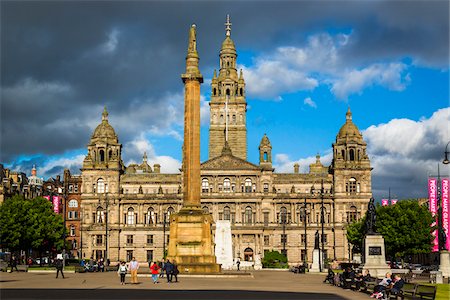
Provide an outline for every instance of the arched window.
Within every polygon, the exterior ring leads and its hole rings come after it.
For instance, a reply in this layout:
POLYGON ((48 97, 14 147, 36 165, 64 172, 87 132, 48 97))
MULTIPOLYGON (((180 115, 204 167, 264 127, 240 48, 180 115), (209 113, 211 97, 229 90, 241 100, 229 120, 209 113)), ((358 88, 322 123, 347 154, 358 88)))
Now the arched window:
POLYGON ((170 206, 167 210, 167 217, 166 221, 170 222, 170 216, 175 213, 174 209, 171 207, 170 206))
POLYGON ((146 223, 150 225, 155 225, 157 223, 157 219, 156 214, 153 208, 151 206, 147 211, 146 220, 147 218, 146 223))
POLYGON ((282 224, 286 224, 288 219, 287 212, 287 211, 286 207, 281 207, 279 213, 279 223, 282 224))
POLYGON ((230 207, 226 206, 225 205, 223 212, 223 216, 224 220, 230 220, 230 215, 231 215, 230 211, 230 207))
POLYGON ((213 91, 213 95, 216 96, 217 92, 216 88, 214 88, 213 91))
POLYGON ((252 224, 253 215, 252 212, 252 208, 249 206, 248 205, 245 209, 244 222, 246 224, 252 224))
POLYGON ((73 199, 69 201, 68 206, 70 208, 77 208, 78 206, 78 201, 74 199, 73 199))
POLYGON ((236 124, 236 116, 234 113, 232 116, 232 124, 236 124))
POLYGON ((96 223, 104 223, 105 221, 105 215, 104 211, 102 207, 98 207, 96 213, 96 223))
POLYGON ((268 160, 268 156, 267 152, 264 152, 263 154, 263 158, 264 162, 267 162, 268 160))
POLYGON ((113 151, 112 153, 112 150, 109 150, 108 159, 111 159, 112 155, 113 151))
POLYGON ((345 150, 341 150, 341 154, 343 159, 346 159, 345 154, 345 150))
POLYGON ((100 177, 97 181, 97 193, 105 193, 105 183, 103 179, 101 178, 100 177))
POLYGON ((104 162, 105 160, 105 151, 104 150, 100 150, 99 152, 100 156, 100 162, 104 162))
POLYGON ((243 96, 243 88, 240 88, 240 96, 243 96))
POLYGON ((225 193, 229 193, 231 190, 231 182, 229 178, 225 178, 223 184, 223 190, 225 193))
POLYGON ((356 206, 351 206, 349 211, 347 213, 347 222, 350 223, 357 221, 357 210, 356 206))
POLYGON ((350 149, 349 153, 350 159, 350 161, 354 161, 355 159, 355 151, 354 149, 350 149))
POLYGON ((203 206, 203 208, 202 208, 205 213, 209 213, 209 208, 207 206, 203 206))
POLYGON ((245 179, 245 187, 244 192, 247 193, 251 193, 252 191, 252 180, 250 178, 246 178, 248 179, 245 179))
POLYGON ((221 125, 224 121, 224 116, 222 113, 220 116, 220 123, 221 125))
POLYGON ((202 181, 202 193, 208 193, 209 191, 209 182, 207 178, 203 178, 202 181))
POLYGON ((126 224, 131 225, 135 224, 135 215, 134 210, 131 206, 129 209, 128 207, 127 213, 127 217, 126 224))
POLYGON ((226 95, 229 96, 230 96, 230 89, 227 88, 226 91, 226 95))
POLYGON ((357 192, 357 183, 356 179, 352 177, 353 178, 350 178, 347 184, 347 193, 354 194, 357 192))

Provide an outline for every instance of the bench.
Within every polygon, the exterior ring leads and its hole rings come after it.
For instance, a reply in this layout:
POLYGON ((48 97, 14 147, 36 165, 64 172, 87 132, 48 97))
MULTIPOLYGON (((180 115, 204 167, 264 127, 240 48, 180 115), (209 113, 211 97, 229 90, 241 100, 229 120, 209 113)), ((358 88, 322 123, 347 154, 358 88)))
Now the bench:
POLYGON ((435 286, 422 285, 418 285, 416 290, 415 297, 417 299, 425 299, 430 300, 428 299, 434 300, 436 296, 437 287, 435 286))
POLYGON ((374 293, 374 289, 376 285, 377 286, 381 280, 377 280, 375 281, 367 281, 365 284, 365 292, 370 293, 370 294, 374 293))
POLYGON ((398 295, 394 295, 390 294, 390 299, 414 299, 416 292, 417 284, 411 283, 405 283, 400 292, 398 295))

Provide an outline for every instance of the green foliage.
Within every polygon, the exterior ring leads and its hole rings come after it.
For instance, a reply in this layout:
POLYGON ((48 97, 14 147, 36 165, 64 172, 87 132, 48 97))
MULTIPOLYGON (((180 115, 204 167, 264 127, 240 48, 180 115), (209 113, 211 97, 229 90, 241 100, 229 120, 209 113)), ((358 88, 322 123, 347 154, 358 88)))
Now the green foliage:
POLYGON ((263 267, 268 268, 286 268, 287 266, 287 257, 279 252, 274 250, 272 251, 266 252, 263 259, 262 260, 263 267))
POLYGON ((44 250, 49 250, 54 247, 60 251, 64 246, 64 237, 65 231, 62 216, 54 213, 50 201, 40 197, 31 200, 25 199, 21 196, 16 195, 11 198, 6 199, 0 207, 0 226, 1 230, 0 234, 2 246, 8 248, 13 251, 33 249, 44 250))
MULTIPOLYGON (((431 230, 431 226, 433 219, 431 214, 425 206, 420 206, 416 200, 403 200, 394 205, 386 206, 377 206, 376 211, 377 218, 376 225, 376 231, 384 237, 386 248, 386 255, 394 257, 403 257, 406 255, 418 253, 426 253, 430 252, 432 239, 431 230)), ((350 243, 357 246, 362 247, 365 233, 365 217, 361 220, 350 224, 347 228, 347 237, 350 243)))

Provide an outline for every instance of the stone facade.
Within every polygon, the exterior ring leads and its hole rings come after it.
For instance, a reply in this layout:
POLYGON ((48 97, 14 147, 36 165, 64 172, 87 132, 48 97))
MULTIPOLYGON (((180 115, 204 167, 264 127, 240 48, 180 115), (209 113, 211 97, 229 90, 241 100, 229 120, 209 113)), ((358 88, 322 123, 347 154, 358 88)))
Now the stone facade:
POLYGON ((72 175, 67 168, 64 172, 64 185, 65 197, 63 198, 63 202, 64 208, 67 232, 66 238, 68 247, 69 257, 81 257, 80 244, 82 239, 81 224, 81 189, 82 181, 80 175, 72 175))
MULTIPOLYGON (((293 173, 276 173, 272 165, 272 147, 268 136, 264 135, 259 146, 259 162, 255 164, 247 161, 245 87, 242 73, 238 76, 235 68, 237 56, 228 25, 227 34, 220 53, 221 70, 212 81, 209 159, 201 164, 201 208, 211 213, 214 220, 230 220, 232 233, 232 249, 234 258, 251 261, 268 250, 276 250, 286 253, 290 264, 297 264, 305 260, 311 263, 315 230, 321 231, 321 211, 323 211, 325 256, 341 260, 348 259, 350 252, 346 236, 345 225, 364 216, 371 195, 371 167, 366 151, 366 145, 358 129, 353 122, 350 110, 346 113, 346 121, 340 130, 333 145, 333 159, 330 166, 322 165, 319 155, 307 173, 300 173, 298 164, 294 165, 293 173)), ((109 122, 106 109, 101 123, 95 131, 88 146, 88 153, 82 167, 82 192, 81 197, 83 240, 82 245, 84 258, 107 256, 112 262, 129 259, 134 255, 140 262, 161 258, 168 245, 170 216, 181 209, 183 201, 183 174, 161 174, 159 165, 149 167, 145 153, 141 164, 135 164, 125 167, 121 159, 121 144, 109 122)))

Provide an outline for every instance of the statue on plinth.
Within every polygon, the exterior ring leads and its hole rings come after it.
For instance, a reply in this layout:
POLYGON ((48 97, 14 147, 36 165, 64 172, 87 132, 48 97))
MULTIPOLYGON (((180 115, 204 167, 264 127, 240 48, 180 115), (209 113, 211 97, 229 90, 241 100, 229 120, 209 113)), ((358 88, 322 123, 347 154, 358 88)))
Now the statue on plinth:
POLYGON ((375 234, 376 232, 375 228, 376 222, 376 210, 374 202, 376 200, 372 197, 369 202, 366 220, 366 234, 375 234))
POLYGON ((314 249, 320 249, 319 246, 319 233, 317 229, 315 235, 315 240, 314 249))

